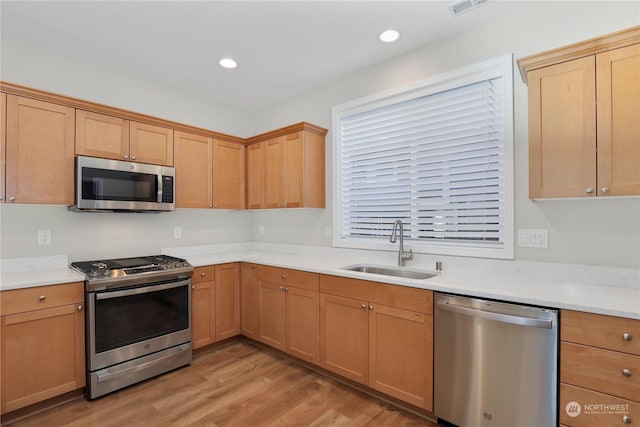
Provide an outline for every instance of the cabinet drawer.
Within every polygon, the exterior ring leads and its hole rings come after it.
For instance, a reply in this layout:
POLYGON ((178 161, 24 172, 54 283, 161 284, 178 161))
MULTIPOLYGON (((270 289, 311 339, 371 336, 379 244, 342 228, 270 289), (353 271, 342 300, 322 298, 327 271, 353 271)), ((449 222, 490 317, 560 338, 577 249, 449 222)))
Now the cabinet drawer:
POLYGON ((581 312, 568 310, 563 310, 561 314, 561 340, 639 355, 640 355, 640 320, 631 319, 602 315, 581 312))
POLYGON ((257 268, 257 275, 258 279, 275 283, 280 283, 312 291, 318 291, 319 287, 319 274, 297 270, 260 265, 257 268))
POLYGON ((640 356, 638 356, 570 343, 561 342, 561 382, 603 392, 611 395, 636 401, 640 401, 640 356))
POLYGON ((620 427, 629 425, 629 420, 632 425, 640 422, 640 403, 618 398, 608 395, 561 383, 560 388, 560 397, 559 416, 561 425, 576 427, 586 427, 601 426, 620 427))
POLYGON ((2 291, 0 295, 1 305, 1 314, 5 315, 40 309, 84 302, 84 282, 72 282, 74 283, 27 288, 14 290, 2 291))
POLYGON ((320 280, 320 288, 322 293, 330 294, 389 306, 427 314, 433 314, 433 292, 428 290, 361 280, 328 275, 321 275, 320 280))
POLYGON ((214 281, 214 276, 215 266, 213 265, 208 266, 196 267, 194 270, 192 278, 192 283, 195 284, 205 282, 214 281))

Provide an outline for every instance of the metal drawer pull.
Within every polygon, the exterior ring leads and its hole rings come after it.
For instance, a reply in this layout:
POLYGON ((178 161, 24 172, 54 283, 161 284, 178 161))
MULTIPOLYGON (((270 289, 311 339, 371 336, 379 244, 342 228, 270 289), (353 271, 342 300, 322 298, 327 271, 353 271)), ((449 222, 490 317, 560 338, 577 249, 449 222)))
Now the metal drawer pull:
POLYGON ((201 276, 203 277, 207 274, 205 272, 201 272, 201 276))
POLYGON ((286 274, 282 274, 281 278, 284 279, 288 278, 287 277, 286 274))
POLYGON ((41 301, 45 301, 46 299, 47 298, 43 295, 41 295, 40 297, 39 295, 39 300, 41 301))
POLYGON ((623 333, 623 340, 627 341, 631 341, 632 339, 632 335, 629 333, 623 333))
POLYGON ((366 309, 367 307, 368 306, 364 303, 360 305, 362 306, 361 307, 362 309, 366 309))
POLYGON ((588 194, 594 193, 592 192, 594 191, 593 188, 589 187, 585 189, 585 192, 588 194))
POLYGON ((280 286, 279 289, 280 290, 284 291, 285 288, 282 286, 280 286))
POLYGON ((82 311, 83 307, 82 305, 78 305, 77 308, 78 311, 82 311))
POLYGON ((627 415, 624 415, 622 419, 623 423, 627 424, 631 424, 632 422, 631 418, 627 415))
POLYGON ((627 369, 623 369, 622 372, 622 374, 626 377, 631 377, 632 375, 631 371, 627 369))

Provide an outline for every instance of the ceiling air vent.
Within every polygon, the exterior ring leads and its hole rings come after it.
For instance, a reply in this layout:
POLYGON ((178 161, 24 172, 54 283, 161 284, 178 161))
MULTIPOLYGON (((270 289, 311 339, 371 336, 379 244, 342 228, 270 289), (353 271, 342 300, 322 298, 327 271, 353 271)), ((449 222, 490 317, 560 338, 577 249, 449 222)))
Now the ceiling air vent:
POLYGON ((448 6, 451 14, 455 16, 468 11, 485 5, 494 0, 461 0, 451 4, 448 6))

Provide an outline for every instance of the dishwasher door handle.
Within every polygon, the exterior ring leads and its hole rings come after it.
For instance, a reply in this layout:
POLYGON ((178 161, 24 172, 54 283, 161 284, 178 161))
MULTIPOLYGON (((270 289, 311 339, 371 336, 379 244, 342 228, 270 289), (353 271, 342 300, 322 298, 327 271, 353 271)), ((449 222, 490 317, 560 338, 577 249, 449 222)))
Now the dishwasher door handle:
POLYGON ((491 320, 523 326, 551 329, 553 325, 553 320, 539 319, 492 312, 480 310, 454 305, 444 302, 437 302, 436 304, 440 309, 469 316, 491 320))

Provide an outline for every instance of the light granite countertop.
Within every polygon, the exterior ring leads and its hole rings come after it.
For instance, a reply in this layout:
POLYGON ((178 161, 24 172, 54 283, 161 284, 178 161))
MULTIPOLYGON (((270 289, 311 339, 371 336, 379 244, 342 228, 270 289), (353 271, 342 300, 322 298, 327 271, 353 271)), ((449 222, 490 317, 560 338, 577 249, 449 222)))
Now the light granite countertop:
MULTIPOLYGON (((361 263, 390 266, 394 266, 397 254, 389 252, 372 252, 319 247, 247 243, 189 247, 163 248, 162 253, 185 258, 196 267, 200 266, 240 261, 393 284, 471 296, 546 307, 584 311, 594 313, 640 319, 640 271, 636 269, 618 268, 519 261, 506 261, 448 257, 418 256, 414 262, 409 262, 406 268, 433 271, 436 259, 442 261, 444 268, 436 277, 424 280, 410 279, 349 271, 340 268, 349 265, 361 263)), ((82 275, 70 270, 65 256, 3 260, 0 276, 0 291, 84 280, 82 275)))

